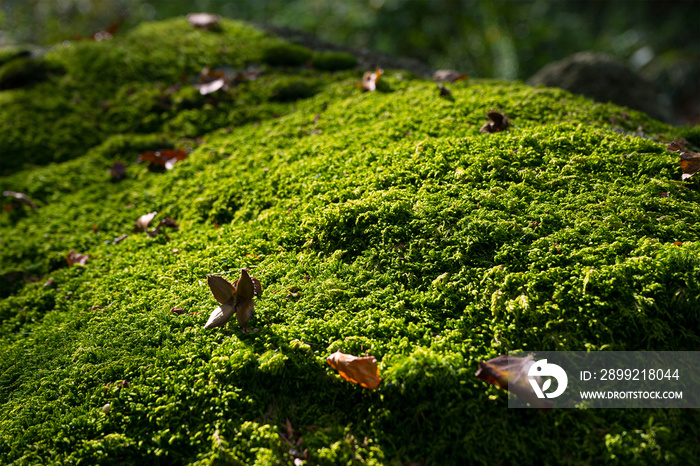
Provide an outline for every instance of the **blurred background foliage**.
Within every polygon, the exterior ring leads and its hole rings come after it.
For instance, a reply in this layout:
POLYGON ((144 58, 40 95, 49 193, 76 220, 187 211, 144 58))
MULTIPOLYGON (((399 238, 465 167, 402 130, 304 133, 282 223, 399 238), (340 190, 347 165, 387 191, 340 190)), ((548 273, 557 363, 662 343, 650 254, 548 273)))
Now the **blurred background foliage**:
POLYGON ((474 76, 525 80, 546 64, 584 50, 608 53, 623 61, 631 68, 656 85, 677 110, 681 119, 697 123, 693 108, 688 102, 700 102, 700 0, 358 0, 3 0, 0 21, 0 44, 19 42, 45 45, 81 36, 88 36, 123 18, 121 32, 143 21, 182 15, 194 11, 205 11, 261 24, 285 26, 312 32, 324 40, 356 48, 368 48, 419 59, 436 68, 454 68, 474 76))

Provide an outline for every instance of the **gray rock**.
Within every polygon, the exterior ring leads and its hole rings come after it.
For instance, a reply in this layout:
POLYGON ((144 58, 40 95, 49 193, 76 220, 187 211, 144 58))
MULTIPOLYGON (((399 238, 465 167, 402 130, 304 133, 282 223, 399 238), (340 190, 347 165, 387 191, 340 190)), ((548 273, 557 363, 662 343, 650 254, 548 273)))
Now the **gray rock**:
POLYGON ((668 122, 672 122, 672 112, 670 104, 665 101, 654 85, 645 80, 622 62, 608 55, 591 52, 581 52, 564 59, 547 65, 526 81, 530 85, 542 85, 561 88, 576 94, 580 94, 602 103, 610 102, 642 111, 656 119, 668 122))

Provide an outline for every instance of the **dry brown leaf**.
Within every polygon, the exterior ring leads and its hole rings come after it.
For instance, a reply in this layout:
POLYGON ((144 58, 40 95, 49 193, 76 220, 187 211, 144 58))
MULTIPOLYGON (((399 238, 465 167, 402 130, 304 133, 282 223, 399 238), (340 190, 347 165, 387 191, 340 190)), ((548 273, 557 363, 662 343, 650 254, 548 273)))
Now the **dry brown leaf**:
POLYGON ((171 170, 177 162, 187 158, 187 152, 181 149, 164 149, 157 151, 146 151, 140 154, 137 160, 137 163, 145 162, 149 163, 149 167, 156 168, 164 168, 167 170, 171 170))
POLYGON ((127 233, 122 235, 116 238, 112 241, 113 244, 117 244, 119 243, 128 237, 127 233))
POLYGON ((381 379, 378 368, 376 358, 372 356, 358 357, 337 351, 326 358, 327 363, 337 371, 342 378, 352 383, 357 384, 365 388, 373 390, 377 389, 382 379, 381 379))
POLYGON ((494 110, 490 110, 492 111, 487 112, 487 117, 491 120, 486 123, 480 128, 480 132, 485 133, 491 133, 503 131, 507 129, 509 125, 508 117, 504 114, 494 110))
POLYGON ((455 70, 447 69, 436 70, 433 76, 433 80, 438 83, 443 82, 448 82, 452 83, 460 80, 468 78, 468 74, 459 72, 455 70))
MULTIPOLYGON (((528 380, 528 371, 535 362, 532 355, 523 358, 506 355, 502 355, 487 361, 479 362, 479 368, 475 376, 478 378, 510 392, 514 394, 519 398, 535 407, 544 408, 548 408, 552 406, 552 402, 548 400, 538 398, 528 380), (509 384, 509 379, 513 382, 509 384)), ((535 377, 537 383, 541 385, 541 377, 535 377)))
POLYGON ((76 253, 74 249, 70 249, 72 250, 66 255, 66 259, 69 266, 76 265, 85 265, 90 256, 82 254, 76 253))
POLYGON ((700 171, 700 153, 690 151, 685 148, 685 140, 673 141, 666 146, 669 151, 679 153, 680 159, 679 163, 683 172, 681 179, 685 180, 700 171))
POLYGON ((248 269, 243 268, 241 272, 240 278, 232 284, 222 277, 215 275, 208 276, 208 284, 215 298, 221 305, 214 310, 205 325, 206 329, 222 326, 228 322, 235 312, 238 323, 244 328, 252 315, 254 308, 254 302, 253 297, 262 295, 262 288, 259 280, 252 278, 249 274, 248 269))
POLYGON ((133 230, 134 233, 142 232, 146 231, 148 226, 153 219, 158 213, 155 211, 143 215, 138 218, 135 226, 133 230))
POLYGON ((208 285, 217 302, 224 304, 232 300, 234 295, 237 291, 235 287, 232 284, 222 277, 217 275, 209 275, 207 278, 208 285))
POLYGON ((684 180, 692 176, 697 173, 700 169, 700 153, 688 152, 680 152, 680 165, 683 172, 681 179, 684 180))
POLYGON ((439 90, 439 95, 442 97, 450 98, 452 97, 452 93, 451 92, 444 84, 440 83, 438 86, 439 90))

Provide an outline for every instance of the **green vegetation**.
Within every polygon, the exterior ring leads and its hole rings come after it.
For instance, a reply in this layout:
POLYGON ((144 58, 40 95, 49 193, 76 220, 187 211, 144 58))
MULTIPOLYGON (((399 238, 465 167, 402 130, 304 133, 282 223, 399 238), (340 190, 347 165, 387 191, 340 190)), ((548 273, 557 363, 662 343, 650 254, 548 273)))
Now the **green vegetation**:
POLYGON ((290 464, 292 448, 279 434, 298 440, 298 457, 307 449, 310 464, 396 464, 420 460, 428 464, 691 463, 699 454, 700 420, 696 410, 507 410, 507 393, 474 378, 479 361, 515 350, 697 350, 700 343, 700 197, 697 176, 681 183, 677 157, 661 142, 682 137, 699 146, 699 129, 668 127, 634 111, 589 101, 562 91, 499 81, 472 81, 449 84, 453 99, 440 98, 437 86, 398 70, 386 70, 377 93, 358 89, 362 71, 326 72, 303 66, 266 66, 261 76, 203 96, 192 85, 203 66, 240 69, 259 64, 278 40, 239 23, 224 21, 220 32, 200 31, 179 19, 144 25, 109 42, 81 42, 52 49, 45 58, 67 72, 35 85, 0 92, 4 175, 0 189, 26 193, 39 209, 18 205, 0 214, 0 462, 6 464, 290 464), (221 329, 202 329, 216 303, 206 284, 207 273, 235 279, 245 266, 265 287, 246 334, 233 322, 221 329), (383 382, 376 392, 344 382, 324 361, 338 349, 356 355, 368 352, 378 359, 383 382), (192 150, 168 172, 134 163, 140 152, 169 147, 192 150), (131 231, 138 217, 152 211, 176 220, 181 228, 154 237, 131 231), (478 131, 492 107, 507 113, 513 126, 503 133, 483 134, 478 131), (69 250, 92 255, 85 265, 65 265, 69 250), (125 179, 113 181, 108 170, 117 159, 127 165, 125 179), (659 141, 622 134, 639 130, 659 141))

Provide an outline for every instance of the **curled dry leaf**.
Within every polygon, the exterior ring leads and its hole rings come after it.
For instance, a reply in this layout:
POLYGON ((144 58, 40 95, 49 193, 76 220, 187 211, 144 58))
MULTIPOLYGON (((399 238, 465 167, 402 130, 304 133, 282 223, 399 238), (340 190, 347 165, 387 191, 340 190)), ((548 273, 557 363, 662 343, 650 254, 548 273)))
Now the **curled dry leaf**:
POLYGON ((486 123, 480 128, 480 132, 485 133, 491 133, 503 131, 507 129, 509 125, 508 117, 504 114, 494 110, 490 110, 492 111, 487 112, 487 117, 491 120, 486 123))
POLYGON ((369 91, 375 91, 377 88, 377 82, 382 74, 383 74, 383 70, 380 68, 376 68, 374 72, 368 71, 364 73, 363 78, 361 85, 364 90, 369 91))
POLYGON ((69 266, 76 265, 85 265, 90 256, 82 254, 76 253, 74 249, 70 249, 72 250, 66 255, 66 259, 69 266))
POLYGON ((380 385, 381 379, 378 368, 376 358, 372 356, 358 357, 337 351, 326 358, 327 363, 336 370, 343 379, 368 389, 375 390, 380 385))
POLYGON ((455 70, 447 69, 436 70, 433 76, 433 80, 438 83, 443 82, 449 82, 451 83, 468 78, 468 74, 459 72, 455 70))
POLYGON ((146 151, 140 154, 137 160, 137 163, 145 162, 149 163, 149 167, 156 168, 164 168, 167 170, 171 170, 178 161, 183 160, 187 158, 187 152, 181 149, 163 149, 158 151, 146 151))
POLYGON ((700 169, 700 153, 693 152, 686 149, 684 143, 686 141, 674 141, 667 145, 667 149, 670 151, 679 153, 680 159, 679 163, 683 172, 681 179, 684 180, 696 174, 700 169))
POLYGON ((4 191, 3 194, 6 197, 11 197, 28 206, 33 210, 37 210, 37 206, 23 193, 16 192, 10 191, 4 191))
POLYGON ((134 233, 142 232, 146 231, 148 226, 153 219, 158 213, 155 211, 143 215, 139 217, 133 230, 134 233))
MULTIPOLYGON (((532 355, 523 358, 506 355, 502 355, 487 361, 483 361, 479 362, 479 368, 475 375, 478 378, 510 392, 519 398, 535 407, 544 408, 548 408, 552 406, 551 401, 538 398, 534 392, 528 380, 528 372, 530 368, 535 362, 532 355)), ((538 384, 541 385, 541 377, 535 377, 538 384)))
POLYGON ((219 27, 220 17, 217 15, 206 13, 191 13, 187 15, 188 22, 193 26, 197 28, 208 30, 214 30, 219 27))
POLYGON ((120 180, 126 176, 126 165, 120 161, 116 161, 111 165, 110 170, 110 175, 113 180, 120 180))
POLYGON ((259 280, 252 278, 249 274, 248 269, 243 268, 241 272, 240 278, 232 284, 222 277, 215 275, 208 275, 208 284, 215 298, 221 305, 213 311, 204 327, 207 329, 222 326, 228 322, 235 312, 238 323, 244 328, 252 315, 254 308, 254 302, 253 297, 262 295, 262 288, 259 280))

